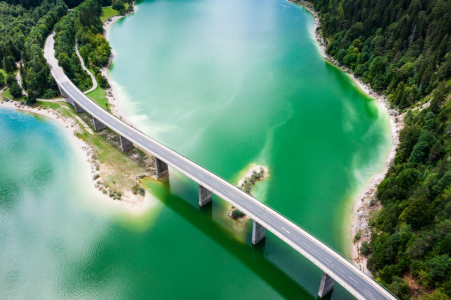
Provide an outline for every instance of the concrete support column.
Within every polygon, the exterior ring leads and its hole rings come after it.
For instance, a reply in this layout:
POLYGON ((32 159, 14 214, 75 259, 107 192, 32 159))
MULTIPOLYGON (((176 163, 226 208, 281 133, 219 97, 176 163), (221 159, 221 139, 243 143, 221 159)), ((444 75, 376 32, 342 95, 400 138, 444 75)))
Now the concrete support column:
POLYGON ((210 191, 201 185, 199 183, 199 206, 202 207, 212 201, 212 195, 211 191, 210 191))
POLYGON ((262 240, 266 237, 266 228, 254 220, 253 223, 252 240, 252 244, 256 244, 262 240))
POLYGON ((120 139, 122 152, 125 152, 129 150, 133 147, 133 143, 124 137, 122 136, 120 136, 120 139))
POLYGON ((61 95, 63 96, 61 97, 68 98, 70 97, 65 93, 63 89, 61 89, 59 85, 57 85, 61 95))
MULTIPOLYGON (((106 128, 106 125, 101 122, 95 118, 93 116, 93 120, 94 126, 95 131, 99 131, 106 128)), ((121 143, 122 145, 122 142, 121 143)))
POLYGON ((82 107, 78 105, 78 103, 74 101, 74 108, 76 113, 81 113, 86 111, 82 108, 82 107))
POLYGON ((157 177, 161 177, 167 174, 168 172, 168 165, 164 162, 156 157, 155 158, 156 173, 157 177))
POLYGON ((330 292, 334 287, 334 279, 327 274, 328 273, 323 272, 323 273, 318 294, 319 297, 322 298, 330 292))

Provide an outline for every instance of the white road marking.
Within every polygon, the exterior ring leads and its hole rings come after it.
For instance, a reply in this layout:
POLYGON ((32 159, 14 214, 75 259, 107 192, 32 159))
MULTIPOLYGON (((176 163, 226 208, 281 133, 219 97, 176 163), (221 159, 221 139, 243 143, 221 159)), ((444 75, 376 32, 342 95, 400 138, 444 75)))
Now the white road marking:
POLYGON ((330 263, 333 263, 331 261, 326 258, 324 259, 326 260, 330 263))
POLYGON ((229 195, 231 195, 232 197, 236 197, 231 193, 229 191, 229 195))
POLYGON ((339 267, 335 267, 344 274, 346 273, 341 269, 339 267))
POLYGON ((190 169, 190 167, 186 166, 184 166, 188 169, 190 169))
POLYGON ((204 175, 203 177, 200 173, 198 176, 202 178, 204 178, 204 175))
POLYGON ((214 186, 219 187, 216 183, 213 183, 214 186))
POLYGON ((244 204, 250 208, 253 208, 248 204, 246 203, 244 204))
POLYGON ((314 252, 321 256, 321 254, 315 250, 313 250, 314 252))
POLYGON ((363 289, 372 296, 375 296, 365 288, 363 289))
POLYGON ((349 275, 348 278, 355 282, 357 284, 359 283, 351 277, 349 275))
POLYGON ((289 234, 291 233, 286 229, 283 227, 281 228, 284 230, 289 234))
POLYGON ((309 245, 304 242, 303 243, 303 244, 310 248, 311 248, 309 245))

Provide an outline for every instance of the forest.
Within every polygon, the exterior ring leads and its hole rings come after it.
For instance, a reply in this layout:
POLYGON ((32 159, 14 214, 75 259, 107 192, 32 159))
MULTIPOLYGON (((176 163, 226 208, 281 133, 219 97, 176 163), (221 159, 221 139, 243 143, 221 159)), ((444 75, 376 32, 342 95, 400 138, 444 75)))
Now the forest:
POLYGON ((405 113, 405 126, 400 133, 400 142, 394 163, 379 186, 371 205, 382 203, 382 210, 374 210, 370 219, 371 237, 370 242, 363 242, 360 252, 369 257, 367 265, 376 279, 402 299, 410 299, 417 296, 421 299, 451 299, 451 171, 450 156, 451 134, 451 105, 448 101, 451 84, 451 2, 439 0, 311 0, 320 18, 321 30, 326 42, 326 52, 376 91, 386 96, 390 105, 405 113), (429 107, 420 111, 412 109, 418 101, 430 101, 429 107), (413 286, 412 281, 425 293, 422 297, 413 286))
POLYGON ((437 87, 440 82, 451 76, 451 57, 449 53, 451 49, 451 2, 440 0, 362 0, 316 0, 312 1, 321 19, 321 30, 328 41, 327 53, 332 56, 340 63, 348 67, 353 71, 355 76, 370 84, 375 91, 386 94, 391 103, 400 108, 407 108, 428 94, 437 87))
POLYGON ((50 75, 50 71, 44 58, 42 52, 42 47, 45 39, 52 29, 54 25, 67 11, 67 7, 63 1, 45 0, 38 6, 28 10, 19 5, 10 5, 4 2, 0 2, 0 67, 4 70, 7 75, 5 80, 3 73, 0 77, 0 86, 7 84, 10 88, 11 94, 15 97, 21 96, 21 89, 14 74, 17 70, 17 64, 20 64, 23 86, 33 98, 40 96, 45 97, 52 97, 56 95, 56 86, 50 75))
MULTIPOLYGON (((100 1, 96 0, 87 0, 81 4, 64 16, 59 23, 55 25, 55 48, 56 56, 60 65, 71 80, 82 90, 88 89, 92 84, 91 79, 81 67, 80 61, 75 52, 75 43, 77 43, 79 52, 87 68, 91 69, 99 84, 103 89, 109 86, 108 79, 101 74, 100 69, 108 65, 111 52, 111 48, 107 40, 103 35, 103 25, 100 19, 102 11, 102 5, 111 5, 112 1, 104 0, 100 1)), ((128 9, 133 9, 132 2, 121 1, 120 4, 128 3, 128 9)), ((114 8, 118 1, 113 1, 114 8)), ((125 13, 125 7, 120 11, 125 13)))

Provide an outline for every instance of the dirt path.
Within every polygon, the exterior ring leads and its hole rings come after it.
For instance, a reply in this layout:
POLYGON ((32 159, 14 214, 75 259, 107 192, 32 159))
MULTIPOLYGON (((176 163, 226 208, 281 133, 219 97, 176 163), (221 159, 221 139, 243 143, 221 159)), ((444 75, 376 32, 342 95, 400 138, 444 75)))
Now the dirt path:
POLYGON ((78 50, 78 45, 79 44, 75 43, 75 48, 77 56, 78 56, 81 63, 82 68, 86 71, 91 78, 91 79, 93 83, 93 87, 90 89, 84 92, 84 94, 86 94, 94 90, 98 87, 98 84, 96 79, 92 73, 85 67, 84 61, 80 54, 78 50))

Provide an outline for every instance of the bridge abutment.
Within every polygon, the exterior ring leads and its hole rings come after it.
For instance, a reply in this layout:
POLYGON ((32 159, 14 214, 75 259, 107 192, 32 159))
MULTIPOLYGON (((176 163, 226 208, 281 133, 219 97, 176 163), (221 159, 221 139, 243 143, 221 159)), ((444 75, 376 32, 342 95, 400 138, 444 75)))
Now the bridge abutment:
POLYGON ((328 273, 323 272, 323 273, 318 294, 319 297, 322 298, 326 295, 333 290, 334 286, 334 279, 327 274, 328 273))
POLYGON ((252 242, 252 244, 256 244, 262 240, 265 239, 266 235, 266 228, 254 220, 253 221, 252 242))
POLYGON ((155 158, 156 173, 157 177, 162 177, 168 173, 168 165, 164 162, 156 157, 155 158))
MULTIPOLYGON (((105 129, 106 127, 106 125, 101 122, 94 117, 93 118, 94 127, 95 131, 99 131, 105 129)), ((121 143, 122 145, 122 142, 121 143)))
POLYGON ((133 147, 133 143, 121 135, 120 134, 120 139, 122 152, 125 152, 129 150, 133 147))
POLYGON ((212 201, 212 195, 211 191, 210 191, 201 185, 199 183, 199 206, 202 207, 212 201))

